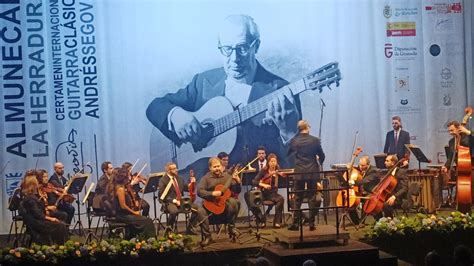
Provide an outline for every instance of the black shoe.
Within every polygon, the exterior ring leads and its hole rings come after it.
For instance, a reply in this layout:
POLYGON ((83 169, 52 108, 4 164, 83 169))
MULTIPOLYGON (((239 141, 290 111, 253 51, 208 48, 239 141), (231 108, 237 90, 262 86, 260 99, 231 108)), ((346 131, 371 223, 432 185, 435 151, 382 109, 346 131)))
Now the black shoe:
POLYGON ((309 228, 310 231, 315 231, 316 229, 317 228, 313 225, 310 225, 309 228))
POLYGON ((299 225, 297 224, 291 224, 287 229, 291 231, 298 231, 299 229, 299 225))
POLYGON ((210 235, 208 236, 204 236, 202 241, 201 241, 200 245, 204 247, 205 246, 212 244, 210 243, 214 243, 214 242, 211 236, 210 235))
POLYGON ((262 222, 263 223, 257 223, 258 227, 261 228, 265 228, 266 227, 266 223, 262 222))

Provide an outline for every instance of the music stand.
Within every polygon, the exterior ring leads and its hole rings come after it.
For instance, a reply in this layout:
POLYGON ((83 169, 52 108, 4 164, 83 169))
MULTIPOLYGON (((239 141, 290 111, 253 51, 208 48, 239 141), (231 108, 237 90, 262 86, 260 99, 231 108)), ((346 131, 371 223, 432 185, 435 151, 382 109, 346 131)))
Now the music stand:
POLYGON ((72 230, 75 230, 77 226, 79 233, 81 236, 84 228, 82 224, 81 217, 79 193, 82 191, 89 176, 90 175, 84 174, 75 174, 70 180, 70 182, 65 191, 65 193, 70 194, 75 194, 76 196, 77 210, 77 220, 72 230))
POLYGON ((410 152, 414 154, 415 158, 418 160, 419 172, 421 175, 421 163, 431 163, 431 160, 428 159, 420 148, 414 144, 405 144, 405 146, 410 152))
POLYGON ((374 157, 375 163, 377 168, 380 169, 386 169, 385 163, 385 159, 387 156, 387 154, 383 153, 379 154, 375 154, 374 157))
POLYGON ((153 222, 157 221, 158 220, 157 211, 156 200, 158 199, 157 190, 159 186, 159 182, 161 177, 165 176, 165 172, 161 172, 154 174, 150 174, 144 188, 143 189, 143 194, 152 193, 153 193, 153 200, 154 214, 155 216, 153 222))

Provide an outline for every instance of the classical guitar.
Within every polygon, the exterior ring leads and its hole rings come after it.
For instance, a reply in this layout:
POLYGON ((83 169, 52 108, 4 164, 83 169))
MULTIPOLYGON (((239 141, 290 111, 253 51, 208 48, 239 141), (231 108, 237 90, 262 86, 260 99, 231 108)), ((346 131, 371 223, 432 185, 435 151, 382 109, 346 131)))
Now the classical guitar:
POLYGON ((308 74, 302 79, 281 88, 250 103, 236 110, 234 108, 228 99, 222 96, 212 98, 203 105, 200 109, 195 112, 191 112, 202 124, 203 130, 200 142, 195 144, 188 143, 184 143, 177 145, 170 140, 157 129, 153 129, 150 146, 150 159, 152 164, 160 167, 168 162, 170 158, 182 169, 184 169, 201 159, 211 157, 223 151, 229 153, 233 150, 237 140, 237 126, 266 111, 268 104, 274 99, 289 89, 294 96, 308 90, 319 90, 321 93, 324 87, 329 87, 335 83, 338 87, 341 76, 337 61, 326 65, 308 74), (217 114, 226 114, 219 117, 213 117, 217 114))
POLYGON ((233 178, 229 178, 226 183, 227 184, 219 184, 214 187, 214 191, 219 191, 223 192, 221 196, 217 197, 213 197, 212 199, 206 199, 203 201, 203 205, 206 209, 214 214, 218 215, 223 213, 225 209, 226 203, 226 202, 232 195, 231 191, 229 188, 233 178))

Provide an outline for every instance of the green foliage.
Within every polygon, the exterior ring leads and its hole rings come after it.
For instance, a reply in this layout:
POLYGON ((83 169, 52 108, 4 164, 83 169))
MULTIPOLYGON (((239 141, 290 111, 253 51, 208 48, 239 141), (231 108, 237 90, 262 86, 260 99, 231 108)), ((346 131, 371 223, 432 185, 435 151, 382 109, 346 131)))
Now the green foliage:
POLYGON ((134 238, 130 240, 116 239, 111 239, 108 241, 103 240, 100 242, 93 241, 89 243, 82 243, 70 240, 63 245, 43 245, 33 244, 30 248, 20 247, 15 248, 7 247, 0 249, 0 266, 3 261, 12 264, 16 264, 28 262, 44 262, 56 264, 61 262, 61 260, 74 258, 75 259, 94 261, 99 257, 105 256, 111 258, 119 256, 128 256, 137 258, 144 254, 148 254, 170 252, 183 252, 191 249, 192 241, 190 237, 172 233, 168 237, 152 238, 140 240, 134 238))
POLYGON ((393 236, 405 236, 428 232, 443 233, 448 233, 456 231, 466 231, 474 229, 473 219, 474 221, 474 214, 465 214, 457 211, 449 213, 449 216, 418 214, 413 217, 407 217, 403 216, 399 218, 381 218, 370 227, 365 233, 365 237, 370 241, 393 236))

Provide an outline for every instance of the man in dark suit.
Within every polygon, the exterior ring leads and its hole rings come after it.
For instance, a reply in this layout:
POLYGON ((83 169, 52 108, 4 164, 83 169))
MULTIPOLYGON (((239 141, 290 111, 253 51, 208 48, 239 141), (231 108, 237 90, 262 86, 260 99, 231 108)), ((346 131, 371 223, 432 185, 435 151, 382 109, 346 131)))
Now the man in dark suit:
MULTIPOLYGON (((359 191, 361 191, 362 196, 367 196, 371 194, 374 188, 380 181, 379 176, 378 169, 374 166, 370 164, 370 158, 367 156, 362 156, 359 160, 358 168, 362 175, 362 179, 354 181, 349 181, 350 185, 359 186, 359 191)), ((352 208, 347 211, 352 221, 355 225, 359 224, 361 219, 358 214, 356 209, 352 208)))
MULTIPOLYGON (((60 162, 56 162, 54 165, 54 172, 51 176, 49 180, 49 183, 53 184, 55 187, 63 189, 67 184, 68 183, 68 179, 64 177, 64 165, 60 162)), ((60 201, 57 207, 59 209, 58 210, 66 212, 68 217, 66 223, 70 224, 74 216, 75 210, 75 208, 70 204, 63 201, 60 201)), ((56 198, 50 199, 55 202, 57 201, 57 196, 53 194, 56 198)))
MULTIPOLYGON (((389 154, 395 154, 400 159, 405 158, 409 159, 409 150, 405 146, 405 144, 410 144, 410 137, 409 132, 402 129, 401 118, 398 116, 393 116, 392 119, 392 124, 393 130, 387 132, 385 142, 384 149, 384 153, 389 154)), ((403 162, 403 166, 408 165, 408 160, 403 162)))
MULTIPOLYGON (((234 15, 226 18, 222 24, 219 36, 218 46, 223 60, 223 67, 207 71, 196 75, 188 85, 174 93, 170 93, 154 99, 147 108, 147 116, 152 124, 177 145, 190 142, 197 151, 209 146, 206 142, 206 130, 199 118, 192 113, 198 111, 207 103, 212 100, 224 101, 234 109, 241 111, 236 120, 228 121, 237 123, 237 136, 232 151, 226 151, 230 156, 230 165, 247 161, 248 154, 255 154, 258 146, 263 145, 276 154, 280 158, 284 160, 288 143, 296 133, 296 123, 300 118, 301 111, 298 97, 294 97, 288 88, 283 89, 280 94, 265 102, 263 111, 245 121, 243 121, 250 112, 242 111, 247 105, 271 93, 288 84, 287 81, 269 72, 257 61, 256 56, 260 46, 260 37, 257 25, 251 17, 244 15, 234 15)), ((215 111, 208 111, 209 118, 213 119, 224 116, 223 107, 215 103, 212 107, 215 111)), ((200 160, 204 162, 198 167, 193 168, 199 177, 207 172, 206 160, 200 160)), ((219 147, 213 154, 223 150, 219 147)), ((188 167, 181 164, 181 168, 188 167)), ((228 138, 227 142, 234 141, 228 138)), ((284 168, 285 163, 280 161, 284 168)))
MULTIPOLYGON (((395 207, 396 208, 401 208, 403 201, 407 199, 408 187, 408 178, 406 174, 406 169, 398 167, 394 167, 398 161, 397 155, 388 155, 385 160, 385 165, 387 169, 391 170, 390 174, 394 176, 397 180, 397 184, 395 188, 392 192, 390 196, 384 204, 383 213, 384 217, 393 217, 395 207)), ((377 220, 382 217, 382 213, 377 214, 373 216, 377 220)))
MULTIPOLYGON (((182 205, 182 196, 184 195, 184 191, 189 187, 184 183, 184 179, 178 175, 178 169, 175 163, 170 162, 166 164, 165 168, 166 174, 159 180, 159 194, 163 210, 169 213, 167 224, 168 228, 167 231, 171 230, 176 221, 177 216, 179 212, 183 212, 182 205)), ((202 245, 207 245, 212 241, 211 234, 209 230, 209 224, 206 211, 201 207, 193 203, 191 205, 191 221, 190 225, 187 229, 187 234, 194 234, 194 230, 193 227, 199 223, 203 234, 203 240, 202 245)), ((190 182, 196 182, 195 177, 191 177, 190 182)))
MULTIPOLYGON (((305 193, 295 193, 293 203, 292 209, 299 209, 304 198, 308 198, 310 211, 309 224, 311 231, 315 230, 315 226, 314 222, 317 209, 318 208, 315 189, 320 180, 320 174, 315 172, 320 171, 320 166, 324 161, 325 155, 322 149, 320 139, 309 134, 310 126, 306 120, 300 120, 297 125, 299 133, 291 140, 288 152, 288 156, 294 160, 295 172, 313 172, 313 173, 304 175, 296 175, 294 178, 294 185, 293 190, 310 190, 305 193)), ((301 217, 301 211, 296 211, 293 221, 293 224, 288 227, 289 230, 298 230, 299 226, 299 220, 301 217)))

